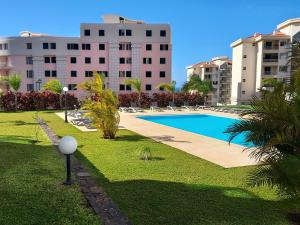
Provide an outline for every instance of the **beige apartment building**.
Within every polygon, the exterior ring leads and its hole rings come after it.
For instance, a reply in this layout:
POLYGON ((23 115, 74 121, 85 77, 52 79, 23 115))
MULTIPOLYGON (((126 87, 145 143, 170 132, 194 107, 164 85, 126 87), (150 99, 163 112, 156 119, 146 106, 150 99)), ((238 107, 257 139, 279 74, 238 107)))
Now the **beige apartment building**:
POLYGON ((266 34, 255 33, 249 37, 239 39, 232 43, 231 46, 233 50, 232 61, 232 72, 231 95, 231 104, 247 104, 251 100, 253 96, 259 96, 259 90, 264 84, 264 79, 271 78, 288 81, 290 77, 290 69, 288 64, 289 54, 291 47, 292 40, 300 40, 300 18, 295 19, 290 19, 278 25, 276 30, 272 33, 266 34))
POLYGON ((231 67, 232 63, 227 56, 221 56, 213 58, 210 62, 202 62, 192 65, 186 67, 187 73, 187 81, 191 76, 195 75, 199 76, 203 80, 210 80, 213 85, 213 91, 209 95, 207 101, 208 105, 209 104, 215 105, 219 103, 224 104, 229 104, 231 100, 230 96, 231 94, 231 67))

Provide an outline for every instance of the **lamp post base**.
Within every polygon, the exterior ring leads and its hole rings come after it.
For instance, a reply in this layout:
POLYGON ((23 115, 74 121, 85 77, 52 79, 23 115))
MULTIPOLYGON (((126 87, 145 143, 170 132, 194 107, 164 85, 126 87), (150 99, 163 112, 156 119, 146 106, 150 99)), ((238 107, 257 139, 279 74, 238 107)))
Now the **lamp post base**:
POLYGON ((67 177, 65 182, 62 183, 65 185, 70 185, 72 184, 71 177, 71 156, 72 155, 68 154, 66 156, 66 165, 67 173, 67 177))

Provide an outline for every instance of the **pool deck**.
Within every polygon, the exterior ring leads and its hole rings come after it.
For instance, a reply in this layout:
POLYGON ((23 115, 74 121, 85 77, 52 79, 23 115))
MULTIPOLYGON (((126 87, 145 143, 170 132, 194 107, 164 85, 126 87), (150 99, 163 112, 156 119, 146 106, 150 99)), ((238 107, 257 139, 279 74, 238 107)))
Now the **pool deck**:
POLYGON ((147 115, 165 115, 198 114, 204 114, 239 119, 238 115, 207 110, 192 111, 186 110, 181 111, 172 111, 156 112, 148 111, 136 113, 121 113, 121 119, 120 126, 144 136, 173 147, 221 166, 225 168, 229 168, 254 165, 258 164, 258 162, 249 157, 249 152, 243 151, 246 147, 234 144, 228 144, 228 142, 223 141, 197 134, 190 132, 167 126, 136 118, 136 116, 147 115))
MULTIPOLYGON (((137 116, 148 115, 169 115, 204 114, 239 119, 238 115, 228 113, 209 111, 211 110, 188 111, 190 110, 174 111, 166 110, 163 112, 154 112, 147 110, 145 112, 131 113, 127 113, 121 112, 120 115, 121 118, 120 123, 120 129, 127 129, 156 141, 173 147, 223 167, 228 168, 256 165, 258 162, 248 156, 250 152, 244 151, 245 147, 234 144, 228 144, 228 142, 223 141, 186 131, 137 118, 137 116)), ((83 132, 94 131, 81 126, 75 126, 83 132)), ((59 117, 64 118, 64 113, 56 113, 59 117)))

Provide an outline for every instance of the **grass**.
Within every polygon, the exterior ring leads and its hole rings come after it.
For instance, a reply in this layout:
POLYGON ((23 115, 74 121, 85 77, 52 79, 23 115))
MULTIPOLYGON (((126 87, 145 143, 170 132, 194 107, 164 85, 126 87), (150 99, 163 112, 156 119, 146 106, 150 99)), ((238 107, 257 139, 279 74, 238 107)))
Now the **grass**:
POLYGON ((42 130, 37 132, 38 138, 36 140, 36 124, 32 117, 34 113, 0 113, 0 224, 57 224, 61 225, 70 224, 99 224, 98 219, 86 206, 86 203, 77 186, 70 187, 66 187, 61 184, 65 177, 64 162, 62 158, 55 152, 48 139, 42 130))
POLYGON ((299 201, 281 198, 277 195, 275 190, 267 187, 251 188, 245 185, 246 176, 254 167, 247 167, 226 169, 185 153, 179 150, 151 140, 126 130, 119 130, 117 140, 105 140, 101 138, 98 132, 83 133, 69 124, 64 124, 62 120, 52 113, 46 113, 41 116, 48 121, 48 125, 60 136, 71 135, 79 141, 79 148, 76 155, 85 165, 105 190, 128 216, 134 224, 145 225, 248 225, 282 225, 289 224, 284 214, 289 211, 300 211, 299 201), (139 153, 144 147, 149 147, 152 154, 153 160, 149 161, 139 160, 139 153))

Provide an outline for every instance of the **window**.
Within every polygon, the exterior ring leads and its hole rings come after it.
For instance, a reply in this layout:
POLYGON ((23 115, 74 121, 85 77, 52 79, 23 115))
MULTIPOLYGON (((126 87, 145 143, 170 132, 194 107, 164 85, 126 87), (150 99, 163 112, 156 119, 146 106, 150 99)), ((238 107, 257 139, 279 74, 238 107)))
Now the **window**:
POLYGON ((132 31, 127 29, 128 30, 122 29, 120 29, 119 32, 119 36, 126 36, 124 35, 128 36, 132 36, 132 31))
POLYGON ((166 64, 166 58, 160 58, 160 64, 166 64))
POLYGON ((152 44, 146 44, 146 51, 151 51, 152 49, 152 44))
POLYGON ((152 85, 150 84, 146 84, 145 88, 147 92, 148 91, 151 91, 152 89, 152 85))
POLYGON ((131 71, 126 71, 126 77, 131 77, 132 76, 131 71))
POLYGON ((166 30, 161 30, 160 33, 161 38, 162 37, 166 37, 166 30))
POLYGON ((132 30, 126 30, 126 36, 132 36, 132 30))
POLYGON ((210 72, 210 68, 205 68, 205 72, 210 72))
POLYGON ((89 57, 85 57, 85 64, 91 64, 91 58, 89 57))
POLYGON ((125 30, 123 29, 119 29, 119 36, 125 36, 125 30))
POLYGON ((243 58, 247 58, 247 55, 243 55, 243 58))
POLYGON ((243 82, 246 82, 246 79, 242 79, 243 82))
POLYGON ((50 48, 52 49, 56 49, 56 43, 50 43, 50 48))
POLYGON ((131 85, 126 85, 126 91, 131 91, 132 90, 131 85))
POLYGON ((102 74, 106 77, 108 77, 108 71, 96 71, 100 74, 102 74))
POLYGON ((52 57, 46 56, 48 57, 44 57, 44 63, 48 64, 49 63, 56 63, 56 57, 52 57))
POLYGON ((119 77, 125 77, 126 76, 126 72, 124 71, 119 71, 119 77))
POLYGON ((146 71, 146 77, 150 78, 151 76, 152 78, 152 72, 150 71, 146 71))
POLYGON ((152 58, 143 58, 143 64, 152 64, 152 58))
POLYGON ((152 30, 146 30, 146 37, 152 37, 152 30))
POLYGON ((242 94, 245 94, 247 92, 243 91, 242 90, 242 94))
POLYGON ((82 50, 91 50, 91 45, 89 44, 82 44, 82 50))
POLYGON ((27 49, 32 49, 32 43, 27 43, 26 46, 27 49))
POLYGON ((100 57, 99 60, 99 64, 105 64, 105 58, 104 57, 100 57))
POLYGON ((125 58, 119 58, 119 63, 121 64, 125 64, 125 58))
POLYGON ((255 47, 256 45, 256 43, 252 43, 252 46, 255 47))
POLYGON ((28 65, 32 65, 33 63, 33 57, 26 57, 26 64, 28 65))
POLYGON ((280 44, 280 46, 285 46, 286 44, 286 42, 285 41, 281 41, 280 44))
POLYGON ((27 70, 27 78, 33 78, 34 73, 33 70, 27 70))
POLYGON ((77 77, 77 71, 71 71, 70 73, 71 77, 77 77))
POLYGON ((74 90, 72 91, 77 90, 77 85, 75 84, 68 84, 68 89, 70 90, 74 90))
POLYGON ((27 91, 33 91, 34 89, 34 84, 27 84, 27 91))
POLYGON ((49 43, 43 43, 43 49, 49 49, 49 43))
POLYGON ((71 57, 70 60, 71 65, 72 64, 76 64, 77 62, 77 58, 75 57, 71 57))
POLYGON ((70 50, 79 50, 79 44, 75 43, 68 43, 67 45, 67 49, 70 50))
POLYGON ((124 84, 120 84, 119 87, 120 92, 121 91, 125 91, 125 85, 124 84))
POLYGON ((84 36, 90 36, 90 30, 89 29, 85 29, 84 32, 84 36))
POLYGON ((105 50, 105 44, 99 44, 99 50, 105 50))
POLYGON ((160 71, 160 78, 162 78, 166 77, 166 72, 164 71, 160 71))
POLYGON ((2 44, 0 44, 0 50, 7 50, 8 48, 8 44, 6 43, 2 44))
POLYGON ((51 71, 50 70, 46 70, 45 73, 45 77, 50 77, 51 75, 51 71))
POLYGON ((50 63, 51 62, 50 57, 44 57, 44 63, 50 63))
POLYGON ((99 30, 98 32, 99 36, 105 36, 105 30, 99 30))
POLYGON ((160 50, 163 51, 168 51, 168 46, 169 48, 168 44, 160 44, 160 50))
POLYGON ((271 49, 273 44, 272 42, 266 42, 265 45, 266 50, 267 49, 271 49))
POLYGON ((52 72, 52 77, 57 77, 57 72, 58 71, 54 70, 52 72))
POLYGON ((119 49, 120 51, 125 50, 131 50, 131 43, 120 43, 119 45, 119 49))
POLYGON ((287 72, 288 68, 287 66, 279 66, 279 71, 282 72, 287 72))
POLYGON ((85 77, 93 77, 93 71, 85 71, 85 77))
POLYGON ((246 67, 243 67, 244 72, 246 69, 246 67))
POLYGON ((126 58, 126 64, 132 64, 132 58, 130 57, 128 58, 126 58))

